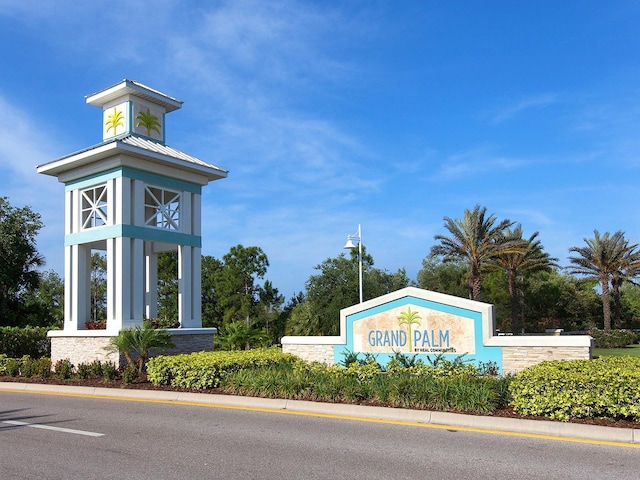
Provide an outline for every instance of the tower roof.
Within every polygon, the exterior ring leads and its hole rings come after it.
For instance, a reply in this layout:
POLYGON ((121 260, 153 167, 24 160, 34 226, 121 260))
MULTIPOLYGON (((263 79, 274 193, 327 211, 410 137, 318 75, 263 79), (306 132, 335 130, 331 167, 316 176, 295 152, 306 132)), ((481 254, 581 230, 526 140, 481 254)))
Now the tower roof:
POLYGON ((156 173, 172 171, 173 175, 181 171, 191 180, 204 185, 210 181, 227 177, 228 171, 161 143, 131 134, 126 134, 62 157, 47 163, 37 166, 37 172, 58 177, 61 182, 66 182, 110 168, 126 166, 156 173))
POLYGON ((211 181, 227 177, 228 171, 166 145, 164 119, 166 113, 182 108, 182 101, 135 81, 126 79, 118 83, 86 97, 87 104, 103 108, 103 142, 38 166, 36 172, 57 177, 61 182, 65 183, 113 169, 123 167, 154 173, 203 185, 211 181))
POLYGON ((182 101, 158 91, 136 81, 125 79, 120 82, 95 93, 85 97, 88 104, 103 108, 107 103, 130 94, 142 98, 151 102, 162 106, 169 112, 177 110, 181 108, 183 103, 182 101))

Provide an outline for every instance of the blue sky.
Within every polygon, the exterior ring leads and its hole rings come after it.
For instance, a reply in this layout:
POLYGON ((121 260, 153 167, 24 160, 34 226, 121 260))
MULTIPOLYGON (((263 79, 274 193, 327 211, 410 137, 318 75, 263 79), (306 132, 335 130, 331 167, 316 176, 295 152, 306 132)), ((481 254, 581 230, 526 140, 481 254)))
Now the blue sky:
POLYGON ((414 279, 437 234, 444 234, 443 216, 457 218, 478 203, 497 216, 521 223, 526 237, 536 231, 547 251, 566 266, 568 249, 599 232, 623 230, 632 241, 640 242, 638 183, 640 165, 640 3, 634 1, 463 1, 206 1, 102 2, 0 0, 0 192, 15 206, 28 205, 41 214, 45 225, 37 241, 50 269, 63 272, 63 186, 54 178, 36 174, 36 166, 101 141, 102 111, 85 103, 85 97, 128 77, 184 101, 183 109, 167 115, 167 144, 230 171, 227 179, 211 183, 203 192, 203 254, 221 257, 237 244, 261 246, 271 262, 266 277, 288 298, 302 289, 317 264, 342 252, 347 237, 362 223, 363 242, 378 268, 394 271, 403 266, 414 279))

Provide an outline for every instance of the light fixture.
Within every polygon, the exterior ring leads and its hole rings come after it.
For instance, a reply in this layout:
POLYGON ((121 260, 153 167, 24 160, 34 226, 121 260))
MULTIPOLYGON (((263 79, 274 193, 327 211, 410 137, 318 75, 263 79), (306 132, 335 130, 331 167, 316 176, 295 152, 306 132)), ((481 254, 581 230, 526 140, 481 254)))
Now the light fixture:
POLYGON ((357 233, 347 236, 347 242, 343 248, 351 250, 357 247, 353 242, 355 239, 358 243, 358 247, 359 267, 359 299, 361 304, 363 301, 363 288, 362 265, 362 239, 361 226, 359 223, 357 233))
POLYGON ((356 244, 355 246, 352 240, 349 235, 346 245, 342 248, 347 249, 351 249, 356 248, 356 244))

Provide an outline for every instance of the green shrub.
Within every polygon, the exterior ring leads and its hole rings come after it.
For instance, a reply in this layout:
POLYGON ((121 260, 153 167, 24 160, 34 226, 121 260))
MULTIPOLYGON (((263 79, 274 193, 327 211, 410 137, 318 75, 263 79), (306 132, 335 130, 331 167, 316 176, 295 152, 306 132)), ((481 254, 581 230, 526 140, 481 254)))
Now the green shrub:
POLYGON ((593 360, 580 360, 545 362, 526 369, 512 378, 509 388, 512 397, 511 404, 518 413, 525 415, 538 415, 567 422, 570 418, 602 417, 612 419, 640 420, 640 358, 626 357, 603 357, 593 360))
POLYGON ((103 375, 103 365, 99 360, 95 360, 87 365, 91 376, 94 377, 102 377, 103 375))
POLYGON ((253 368, 282 363, 288 363, 300 361, 296 356, 286 354, 275 348, 241 351, 231 351, 201 352, 171 356, 158 356, 151 359, 147 365, 147 377, 152 383, 160 385, 169 385, 177 387, 193 389, 206 389, 218 387, 221 379, 233 372, 249 368, 253 368))
POLYGON ((92 374, 92 369, 91 364, 84 363, 80 363, 77 367, 76 372, 77 376, 81 379, 86 379, 91 378, 92 374))
POLYGON ((292 364, 281 363, 253 369, 245 369, 230 373, 220 380, 220 388, 226 393, 274 398, 301 399, 306 397, 306 393, 310 385, 311 380, 298 369, 294 368, 292 364))
POLYGON ((143 328, 158 329, 179 328, 181 323, 176 319, 156 318, 151 319, 143 319, 143 328))
POLYGON ((122 381, 126 384, 130 384, 134 382, 139 376, 137 364, 133 363, 127 364, 122 373, 122 381))
POLYGON ((42 378, 48 378, 51 374, 51 360, 48 358, 41 358, 35 359, 28 357, 24 357, 21 359, 20 372, 21 375, 28 378, 36 376, 42 378))
POLYGON ((50 358, 43 357, 37 360, 36 375, 42 378, 49 378, 52 373, 52 364, 50 358))
POLYGON ((117 377, 118 370, 113 362, 107 362, 102 365, 102 377, 105 382, 114 381, 117 377))
POLYGON ((6 364, 9 359, 6 354, 0 354, 0 375, 7 375, 6 372, 6 364))
POLYGON ((4 374, 5 374, 11 377, 17 377, 20 373, 20 363, 17 359, 13 358, 7 358, 4 364, 4 374))
POLYGON ((24 377, 29 378, 35 375, 36 371, 36 366, 33 358, 27 357, 23 357, 20 362, 20 375, 24 377))
POLYGON ((19 358, 27 355, 32 358, 50 357, 50 342, 47 336, 48 328, 44 327, 0 327, 0 354, 4 354, 13 358, 19 358))
POLYGON ((594 338, 594 348, 624 348, 639 341, 639 335, 630 330, 599 330, 595 329, 589 331, 589 335, 594 338))
POLYGON ((70 379, 73 373, 73 366, 69 359, 62 359, 57 361, 54 367, 54 372, 62 379, 70 379))

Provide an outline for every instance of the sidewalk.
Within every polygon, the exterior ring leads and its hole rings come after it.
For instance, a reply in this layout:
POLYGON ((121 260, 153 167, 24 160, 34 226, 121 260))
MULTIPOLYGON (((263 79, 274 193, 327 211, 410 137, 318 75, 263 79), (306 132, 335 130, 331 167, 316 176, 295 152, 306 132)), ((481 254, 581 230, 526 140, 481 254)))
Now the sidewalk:
POLYGON ((28 393, 98 397, 126 400, 187 403, 230 408, 243 408, 292 413, 392 422, 419 423, 441 428, 454 428, 527 435, 535 435, 568 440, 572 439, 576 440, 640 445, 640 429, 608 427, 550 421, 544 421, 458 414, 453 413, 328 403, 280 399, 270 399, 251 397, 151 390, 120 389, 92 387, 82 387, 28 383, 0 382, 0 391, 14 391, 28 393))

